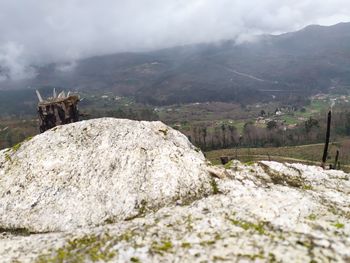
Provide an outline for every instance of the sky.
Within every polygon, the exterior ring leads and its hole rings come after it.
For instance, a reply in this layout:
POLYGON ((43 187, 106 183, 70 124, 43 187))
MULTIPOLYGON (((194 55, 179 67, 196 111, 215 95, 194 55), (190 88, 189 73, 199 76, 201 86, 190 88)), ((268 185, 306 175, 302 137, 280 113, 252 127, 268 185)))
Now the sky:
POLYGON ((256 34, 274 34, 298 30, 310 24, 330 25, 350 21, 350 0, 344 0, 97 0, 0 0, 0 81, 9 78, 18 80, 35 76, 35 69, 31 66, 54 62, 68 62, 59 69, 68 70, 73 68, 77 59, 98 55, 120 52, 132 51, 145 51, 180 45, 208 42, 214 42, 227 39, 234 39, 239 42, 248 41, 256 34))

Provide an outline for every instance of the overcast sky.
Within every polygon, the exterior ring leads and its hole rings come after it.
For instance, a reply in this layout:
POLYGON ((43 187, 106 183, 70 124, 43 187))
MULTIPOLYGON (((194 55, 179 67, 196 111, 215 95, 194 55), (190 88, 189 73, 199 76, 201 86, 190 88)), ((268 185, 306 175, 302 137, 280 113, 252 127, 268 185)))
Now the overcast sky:
MULTIPOLYGON (((241 40, 248 39, 252 35, 262 33, 276 33, 296 30, 310 24, 328 25, 343 22, 350 21, 350 0, 344 0, 0 0, 0 66, 9 69, 7 74, 12 78, 20 79, 32 76, 35 72, 30 68, 30 64, 38 64, 64 60, 71 61, 88 56, 127 51, 139 51, 192 43, 216 41, 223 39, 236 39, 241 40)), ((0 80, 5 78, 0 74, 0 80)))

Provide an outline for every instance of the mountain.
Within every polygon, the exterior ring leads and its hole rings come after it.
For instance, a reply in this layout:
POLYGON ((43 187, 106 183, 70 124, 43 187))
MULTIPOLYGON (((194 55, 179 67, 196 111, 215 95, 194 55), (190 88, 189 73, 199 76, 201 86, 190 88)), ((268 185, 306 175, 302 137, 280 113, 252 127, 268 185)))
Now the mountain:
POLYGON ((249 43, 237 44, 233 41, 225 41, 214 44, 202 44, 178 47, 143 53, 128 53, 108 55, 89 58, 77 61, 76 67, 70 71, 58 71, 59 65, 53 64, 44 67, 38 68, 39 75, 29 84, 33 86, 57 86, 66 88, 105 91, 112 91, 119 95, 136 97, 137 101, 154 104, 167 104, 206 101, 231 101, 244 102, 270 100, 272 95, 278 99, 304 97, 313 93, 326 92, 334 88, 347 90, 350 86, 350 23, 342 23, 332 26, 309 26, 299 31, 280 35, 264 35, 249 43))

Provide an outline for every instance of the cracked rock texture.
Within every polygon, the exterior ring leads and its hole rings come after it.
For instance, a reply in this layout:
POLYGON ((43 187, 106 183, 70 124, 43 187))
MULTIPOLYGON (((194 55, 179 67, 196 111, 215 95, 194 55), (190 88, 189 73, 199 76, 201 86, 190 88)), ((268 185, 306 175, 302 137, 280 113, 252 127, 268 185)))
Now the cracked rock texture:
MULTIPOLYGON (((222 168, 211 166, 205 167, 205 162, 201 154, 196 152, 183 136, 169 129, 168 133, 155 131, 154 136, 178 136, 174 141, 183 140, 188 152, 199 158, 182 164, 188 168, 183 168, 193 181, 206 187, 194 187, 185 184, 179 189, 197 189, 199 196, 208 185, 207 172, 213 176, 209 181, 210 187, 216 190, 209 195, 196 200, 191 198, 184 202, 172 202, 164 203, 162 199, 153 202, 160 202, 164 206, 125 221, 118 221, 98 226, 88 225, 78 229, 70 228, 64 232, 34 234, 8 229, 0 235, 0 262, 123 262, 350 262, 350 175, 340 171, 332 171, 313 166, 272 162, 261 162, 250 165, 234 161, 222 168), (194 169, 199 169, 204 176, 203 182, 202 176, 192 174, 194 169)), ((173 182, 169 182, 165 188, 173 189, 173 182)), ((146 124, 157 127, 165 125, 158 123, 146 124)), ((163 169, 164 176, 174 171, 163 169)), ((30 146, 25 144, 18 149, 24 150, 30 146)), ((164 197, 153 193, 147 193, 151 196, 164 197)), ((109 158, 107 152, 103 159, 109 158)), ((183 190, 189 194, 193 191, 183 190)), ((17 155, 11 152, 13 158, 17 155)), ((1 205, 5 204, 2 198, 1 205)), ((182 174, 182 178, 188 175, 182 174)))
POLYGON ((133 218, 147 212, 176 202, 185 202, 211 193, 210 177, 207 171, 203 154, 194 147, 185 136, 160 122, 141 122, 121 119, 101 118, 57 127, 15 147, 0 152, 0 228, 25 230, 31 232, 46 232, 71 230, 81 227, 91 227, 133 218))

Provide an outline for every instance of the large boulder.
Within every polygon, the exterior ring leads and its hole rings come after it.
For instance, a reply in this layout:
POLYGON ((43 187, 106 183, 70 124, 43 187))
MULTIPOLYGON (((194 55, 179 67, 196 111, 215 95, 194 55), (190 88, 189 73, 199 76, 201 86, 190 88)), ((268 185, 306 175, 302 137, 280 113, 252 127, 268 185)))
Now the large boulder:
POLYGON ((0 229, 25 229, 32 232, 63 231, 104 224, 137 217, 150 210, 155 210, 166 205, 177 202, 185 202, 209 194, 212 190, 211 180, 208 174, 203 154, 194 147, 183 134, 159 122, 134 121, 122 119, 102 118, 56 127, 21 144, 0 152, 0 229))

